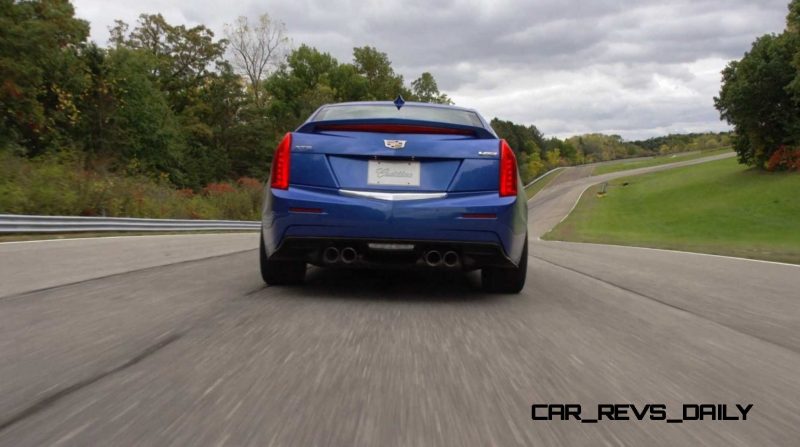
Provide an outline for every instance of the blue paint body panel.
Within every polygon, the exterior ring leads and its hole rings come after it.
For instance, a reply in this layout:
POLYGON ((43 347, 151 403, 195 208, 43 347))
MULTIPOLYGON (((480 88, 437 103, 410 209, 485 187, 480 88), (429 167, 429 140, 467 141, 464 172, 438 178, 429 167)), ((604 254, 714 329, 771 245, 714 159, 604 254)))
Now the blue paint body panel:
POLYGON ((287 190, 273 190, 267 185, 263 210, 263 234, 267 255, 274 253, 286 238, 340 238, 445 242, 450 244, 467 243, 496 244, 510 261, 518 264, 527 232, 527 209, 524 191, 520 182, 516 197, 500 197, 498 192, 500 143, 489 126, 474 135, 410 134, 344 131, 320 131, 308 122, 292 135, 290 186, 287 190), (367 166, 370 160, 416 161, 420 163, 420 186, 371 185, 367 183, 367 166), (344 195, 342 189, 359 191, 407 193, 444 193, 447 197, 392 201, 344 195), (389 149, 383 140, 405 140, 403 149, 389 149), (496 215, 496 218, 465 218, 465 214, 496 215), (290 209, 320 209, 322 213, 292 212, 290 209))

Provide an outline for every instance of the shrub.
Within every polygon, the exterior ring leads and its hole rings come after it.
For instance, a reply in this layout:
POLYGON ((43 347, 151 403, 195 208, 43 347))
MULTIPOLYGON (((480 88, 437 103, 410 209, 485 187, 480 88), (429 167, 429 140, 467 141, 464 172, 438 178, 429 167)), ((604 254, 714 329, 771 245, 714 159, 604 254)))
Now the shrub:
POLYGON ((250 177, 242 177, 237 180, 237 184, 241 187, 250 190, 257 191, 261 191, 263 187, 261 181, 250 177))
MULTIPOLYGON (((251 207, 257 214, 260 209, 262 200, 263 200, 264 186, 260 180, 248 177, 242 177, 237 180, 237 183, 241 189, 245 191, 250 199, 251 207)), ((258 214, 253 219, 259 219, 258 214)))
POLYGON ((190 189, 176 189, 164 178, 153 179, 142 175, 125 175, 92 171, 84 169, 82 160, 70 154, 62 154, 28 160, 6 152, 0 152, 0 213, 55 215, 72 215, 128 217, 258 220, 263 192, 260 181, 244 177, 235 183, 211 183, 198 194, 190 189))
POLYGON ((783 145, 776 150, 775 150, 767 161, 766 165, 766 169, 770 171, 785 171, 800 170, 800 148, 789 148, 783 145))
POLYGON ((232 185, 228 183, 209 183, 203 190, 203 194, 210 197, 228 194, 236 191, 232 185))

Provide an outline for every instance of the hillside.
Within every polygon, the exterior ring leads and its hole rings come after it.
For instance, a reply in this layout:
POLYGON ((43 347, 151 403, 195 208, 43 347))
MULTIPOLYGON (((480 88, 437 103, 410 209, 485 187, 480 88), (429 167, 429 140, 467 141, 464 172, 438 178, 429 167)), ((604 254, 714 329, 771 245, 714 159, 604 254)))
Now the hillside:
POLYGON ((588 189, 568 218, 546 235, 544 239, 651 247, 800 263, 800 196, 794 193, 800 189, 800 175, 792 173, 770 173, 738 165, 734 158, 650 174, 623 178, 609 182, 606 194, 600 194, 600 186, 588 189))

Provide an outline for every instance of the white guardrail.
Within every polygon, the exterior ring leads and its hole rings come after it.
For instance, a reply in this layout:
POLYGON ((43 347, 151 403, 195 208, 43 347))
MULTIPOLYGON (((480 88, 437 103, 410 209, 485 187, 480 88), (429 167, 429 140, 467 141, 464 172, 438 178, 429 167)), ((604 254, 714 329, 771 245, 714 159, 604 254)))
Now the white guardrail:
POLYGON ((45 216, 23 215, 0 214, 0 233, 57 233, 80 232, 97 232, 118 231, 122 232, 171 231, 256 231, 260 229, 261 222, 256 221, 171 219, 122 218, 104 217, 56 216, 45 216))

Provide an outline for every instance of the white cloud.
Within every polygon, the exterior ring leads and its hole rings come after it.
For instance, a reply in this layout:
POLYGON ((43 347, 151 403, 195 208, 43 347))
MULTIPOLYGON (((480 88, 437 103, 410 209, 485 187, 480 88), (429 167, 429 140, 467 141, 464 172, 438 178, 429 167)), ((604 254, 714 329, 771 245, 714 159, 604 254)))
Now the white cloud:
POLYGON ((632 139, 666 133, 725 129, 713 107, 713 97, 719 90, 719 73, 728 60, 741 57, 756 36, 782 30, 787 0, 682 0, 666 2, 653 0, 533 0, 417 0, 396 2, 345 0, 280 0, 267 3, 252 1, 236 2, 173 0, 128 2, 101 0, 76 0, 77 15, 91 22, 93 39, 104 45, 108 28, 118 18, 132 24, 140 13, 161 12, 170 23, 205 24, 221 36, 222 27, 240 15, 255 16, 266 11, 286 24, 294 44, 306 43, 347 62, 354 46, 372 45, 388 53, 396 69, 410 81, 424 71, 433 72, 441 89, 451 95, 458 104, 476 108, 489 118, 496 116, 538 126, 545 134, 563 136, 587 132, 610 132, 632 139))

